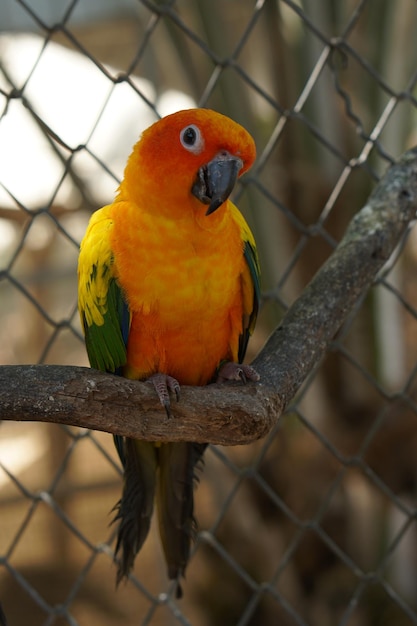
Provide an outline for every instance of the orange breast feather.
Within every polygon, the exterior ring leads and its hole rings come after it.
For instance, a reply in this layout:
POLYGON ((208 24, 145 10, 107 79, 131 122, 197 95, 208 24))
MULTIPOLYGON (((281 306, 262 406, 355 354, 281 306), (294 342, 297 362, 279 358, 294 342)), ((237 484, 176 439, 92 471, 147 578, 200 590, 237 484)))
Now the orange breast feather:
POLYGON ((233 204, 213 216, 209 223, 206 217, 201 226, 193 211, 184 213, 181 221, 140 211, 133 203, 115 202, 112 212, 114 223, 112 237, 116 276, 125 293, 132 315, 127 354, 127 364, 124 374, 131 378, 145 378, 156 372, 166 373, 176 378, 180 384, 205 384, 211 380, 219 363, 224 359, 237 361, 239 335, 242 331, 243 303, 241 278, 244 268, 243 243, 239 226, 233 217, 233 204))

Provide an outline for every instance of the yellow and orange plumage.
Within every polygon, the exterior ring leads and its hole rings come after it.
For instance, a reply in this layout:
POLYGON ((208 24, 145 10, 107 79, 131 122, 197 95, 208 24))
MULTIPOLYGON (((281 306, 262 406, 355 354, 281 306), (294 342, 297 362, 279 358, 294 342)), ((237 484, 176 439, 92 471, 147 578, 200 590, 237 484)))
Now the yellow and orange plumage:
MULTIPOLYGON (((79 307, 90 362, 93 367, 139 380, 151 379, 169 414, 169 390, 179 391, 179 384, 202 385, 214 380, 241 377, 258 378, 249 366, 224 364, 242 362, 248 339, 255 324, 259 294, 259 269, 254 239, 242 215, 228 199, 237 177, 250 167, 255 157, 254 141, 243 128, 228 118, 210 110, 195 109, 178 112, 159 121, 144 132, 128 160, 123 179, 114 202, 94 213, 81 246, 79 262, 79 307)), ((158 505, 159 523, 169 576, 175 579, 184 574, 194 527, 193 512, 193 469, 205 450, 202 444, 153 444, 115 437, 116 444, 124 466, 124 492, 117 507, 119 524, 117 551, 121 553, 118 579, 127 575, 148 531, 155 495, 158 505)))

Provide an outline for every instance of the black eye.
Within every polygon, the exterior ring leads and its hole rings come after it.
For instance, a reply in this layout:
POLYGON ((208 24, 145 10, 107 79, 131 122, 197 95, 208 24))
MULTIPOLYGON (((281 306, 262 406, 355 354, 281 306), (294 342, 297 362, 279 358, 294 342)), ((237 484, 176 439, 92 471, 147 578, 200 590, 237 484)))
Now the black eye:
POLYGON ((180 133, 180 140, 183 147, 189 151, 197 154, 201 152, 204 146, 204 142, 200 131, 198 127, 194 125, 189 125, 183 129, 180 133))
POLYGON ((196 140, 197 136, 195 129, 192 127, 188 127, 183 133, 182 137, 185 144, 189 146, 193 146, 196 140))

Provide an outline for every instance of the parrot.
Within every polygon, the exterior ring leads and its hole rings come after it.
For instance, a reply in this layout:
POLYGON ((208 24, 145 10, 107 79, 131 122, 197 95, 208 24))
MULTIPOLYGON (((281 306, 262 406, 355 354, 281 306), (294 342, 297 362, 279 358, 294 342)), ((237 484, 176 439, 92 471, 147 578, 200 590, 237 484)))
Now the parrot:
MULTIPOLYGON (((134 380, 151 382, 168 419, 173 419, 170 398, 180 399, 180 385, 204 385, 214 382, 260 380, 257 371, 243 362, 249 338, 254 329, 260 303, 260 268, 255 240, 243 216, 229 198, 239 176, 248 170, 254 162, 256 153, 254 140, 243 127, 223 114, 203 107, 175 112, 158 120, 142 133, 126 163, 123 177, 112 203, 93 212, 80 247, 78 269, 78 306, 90 367, 134 380)), ((159 532, 169 579, 175 580, 176 596, 182 597, 181 585, 197 530, 194 514, 194 488, 207 444, 184 442, 151 442, 113 435, 123 469, 123 488, 113 521, 118 524, 115 557, 117 564, 117 584, 128 577, 149 530, 155 504, 157 509, 159 532)))

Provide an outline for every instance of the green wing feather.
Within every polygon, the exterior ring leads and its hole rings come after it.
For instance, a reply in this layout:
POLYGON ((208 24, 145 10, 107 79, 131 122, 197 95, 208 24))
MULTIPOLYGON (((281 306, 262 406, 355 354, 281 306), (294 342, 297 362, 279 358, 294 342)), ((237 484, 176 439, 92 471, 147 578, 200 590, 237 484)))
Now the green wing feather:
POLYGON ((126 363, 126 344, 122 330, 122 325, 126 323, 124 309, 128 307, 124 302, 124 298, 116 280, 112 279, 108 284, 107 299, 107 309, 103 316, 103 323, 99 325, 93 322, 88 324, 86 314, 81 312, 84 329, 86 347, 91 367, 104 371, 115 373, 126 363))
POLYGON ((261 295, 260 284, 260 270, 258 257, 256 247, 253 246, 250 241, 246 241, 244 248, 244 256, 248 266, 251 278, 253 282, 253 301, 251 310, 246 325, 244 322, 244 330, 241 343, 244 344, 243 354, 239 349, 239 359, 243 360, 245 354, 248 341, 253 332, 255 327, 260 304, 261 295))
POLYGON ((246 266, 241 278, 243 298, 243 318, 242 333, 239 338, 239 344, 238 355, 239 363, 243 361, 246 351, 249 339, 254 330, 259 309, 261 296, 260 283, 260 266, 255 241, 252 233, 248 225, 242 215, 237 208, 233 206, 233 214, 241 229, 242 240, 244 244, 243 253, 246 262, 246 266))
POLYGON ((117 373, 126 362, 126 348, 130 324, 130 316, 127 303, 114 275, 113 256, 110 243, 110 236, 112 221, 108 214, 107 206, 93 214, 80 249, 78 272, 78 302, 81 322, 85 335, 86 350, 92 367, 104 371, 117 373))

